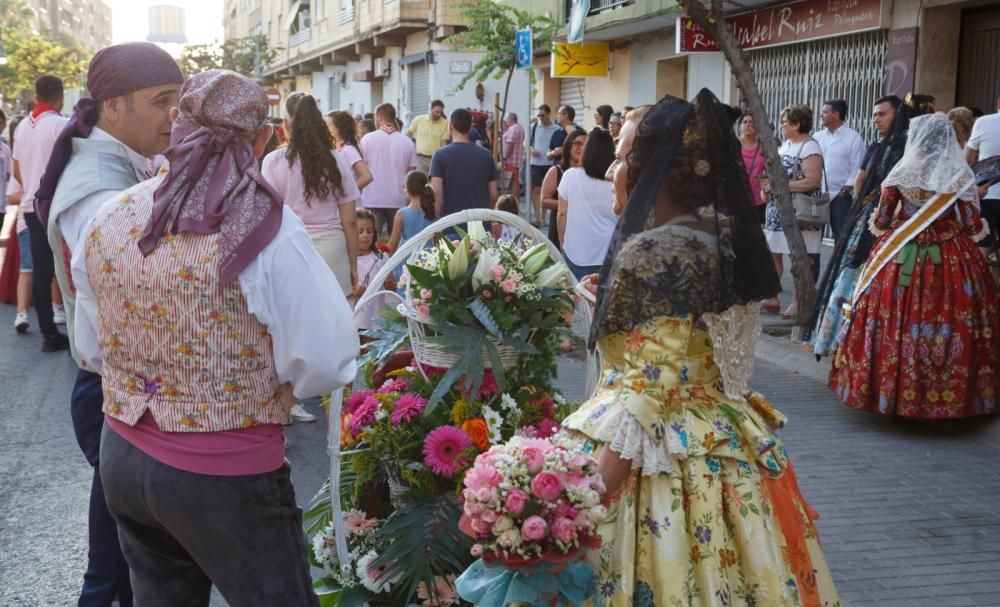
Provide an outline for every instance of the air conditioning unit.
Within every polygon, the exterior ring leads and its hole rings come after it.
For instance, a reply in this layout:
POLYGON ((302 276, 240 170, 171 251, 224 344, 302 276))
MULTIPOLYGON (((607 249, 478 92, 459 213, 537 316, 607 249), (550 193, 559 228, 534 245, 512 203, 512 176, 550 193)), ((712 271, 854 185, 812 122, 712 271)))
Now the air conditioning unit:
POLYGON ((373 70, 376 76, 389 76, 391 64, 391 60, 388 58, 375 58, 373 64, 373 70))
POLYGON ((337 70, 332 73, 332 78, 335 83, 343 85, 346 80, 346 71, 337 70))

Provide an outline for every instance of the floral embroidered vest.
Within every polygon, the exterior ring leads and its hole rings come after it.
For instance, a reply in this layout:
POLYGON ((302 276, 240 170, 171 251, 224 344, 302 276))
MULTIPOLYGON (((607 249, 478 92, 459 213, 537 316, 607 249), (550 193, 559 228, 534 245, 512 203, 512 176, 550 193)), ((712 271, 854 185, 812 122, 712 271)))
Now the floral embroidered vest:
POLYGON ((133 426, 150 409, 160 429, 167 432, 206 432, 238 429, 263 424, 288 423, 292 399, 290 390, 281 386, 275 371, 272 344, 267 328, 250 313, 237 281, 224 286, 219 283, 217 264, 218 235, 166 234, 153 252, 145 258, 136 245, 151 215, 154 192, 162 178, 151 179, 125 192, 115 203, 104 205, 96 217, 86 245, 87 275, 97 299, 100 316, 99 336, 103 363, 104 413, 133 426))

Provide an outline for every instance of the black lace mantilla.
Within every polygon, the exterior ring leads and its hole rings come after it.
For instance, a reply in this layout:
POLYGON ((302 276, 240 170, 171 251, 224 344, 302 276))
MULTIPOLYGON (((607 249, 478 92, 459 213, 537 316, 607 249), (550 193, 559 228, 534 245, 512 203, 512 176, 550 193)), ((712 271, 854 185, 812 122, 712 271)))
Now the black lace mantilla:
MULTIPOLYGON (((716 237, 679 224, 670 224, 635 236, 624 246, 616 260, 609 296, 609 311, 600 330, 600 337, 618 332, 629 331, 655 317, 676 317, 714 312, 720 298, 720 267, 716 237)), ((730 250, 724 241, 721 250, 730 250)))

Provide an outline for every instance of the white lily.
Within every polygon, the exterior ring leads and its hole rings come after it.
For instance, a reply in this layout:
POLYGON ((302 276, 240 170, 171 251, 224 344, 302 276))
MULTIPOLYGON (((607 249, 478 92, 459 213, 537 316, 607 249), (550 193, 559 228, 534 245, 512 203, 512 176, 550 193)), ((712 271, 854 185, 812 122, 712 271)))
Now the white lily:
POLYGON ((479 254, 477 263, 471 278, 473 287, 477 289, 482 285, 487 283, 492 280, 491 268, 495 265, 499 263, 499 259, 495 256, 491 250, 483 248, 479 254))
POLYGON ((535 275, 544 265, 549 256, 548 249, 544 243, 540 243, 535 245, 523 253, 519 260, 523 266, 525 275, 535 275))
POLYGON ((467 233, 470 240, 481 244, 485 244, 487 240, 487 233, 482 222, 480 221, 473 221, 468 223, 467 228, 467 233))
POLYGON ((468 236, 458 244, 452 253, 448 265, 448 273, 450 278, 454 279, 464 274, 468 267, 469 258, 468 251, 469 247, 468 236))
POLYGON ((540 287, 545 288, 553 288, 559 285, 565 279, 565 275, 568 269, 564 263, 559 262, 552 265, 538 273, 536 280, 536 284, 540 287))

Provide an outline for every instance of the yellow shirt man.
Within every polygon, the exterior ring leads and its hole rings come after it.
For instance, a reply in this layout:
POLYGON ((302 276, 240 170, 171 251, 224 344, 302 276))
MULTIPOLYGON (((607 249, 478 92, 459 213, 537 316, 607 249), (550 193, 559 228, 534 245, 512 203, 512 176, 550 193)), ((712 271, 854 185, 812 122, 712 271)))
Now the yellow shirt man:
POLYGON ((416 153, 420 156, 429 157, 446 142, 449 136, 448 120, 444 118, 444 104, 438 100, 431 102, 430 114, 418 116, 413 119, 409 128, 406 133, 415 139, 416 147, 416 153))

